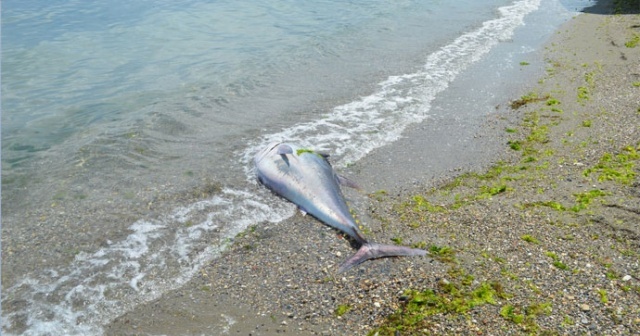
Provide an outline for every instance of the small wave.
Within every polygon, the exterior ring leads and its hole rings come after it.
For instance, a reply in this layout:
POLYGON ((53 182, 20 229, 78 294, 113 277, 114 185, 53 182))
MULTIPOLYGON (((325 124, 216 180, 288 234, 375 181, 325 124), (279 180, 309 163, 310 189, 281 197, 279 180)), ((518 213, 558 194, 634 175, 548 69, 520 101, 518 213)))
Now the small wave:
POLYGON ((123 241, 110 243, 92 254, 80 253, 68 267, 56 270, 52 269, 31 275, 5 291, 2 300, 4 311, 2 326, 5 334, 40 335, 98 335, 103 333, 102 326, 138 305, 156 299, 167 291, 181 287, 206 263, 219 255, 237 234, 253 224, 265 222, 278 222, 294 214, 294 206, 284 203, 272 205, 273 196, 266 192, 253 193, 241 190, 225 189, 220 194, 184 207, 176 208, 171 214, 158 219, 137 221, 128 228, 132 231, 123 241))
POLYGON ((512 37, 515 29, 523 24, 524 17, 539 7, 540 0, 520 0, 511 5, 499 8, 500 17, 483 23, 479 29, 462 35, 449 44, 429 55, 423 68, 416 73, 393 76, 378 84, 379 90, 372 94, 347 104, 335 107, 332 111, 317 120, 287 128, 277 133, 266 135, 249 146, 241 157, 248 180, 253 180, 251 160, 254 154, 269 143, 277 141, 291 141, 320 150, 332 152, 338 159, 333 161, 339 166, 345 166, 362 158, 375 149, 397 140, 409 125, 421 122, 428 118, 431 105, 437 94, 445 90, 454 79, 471 64, 477 61, 497 44, 512 37))

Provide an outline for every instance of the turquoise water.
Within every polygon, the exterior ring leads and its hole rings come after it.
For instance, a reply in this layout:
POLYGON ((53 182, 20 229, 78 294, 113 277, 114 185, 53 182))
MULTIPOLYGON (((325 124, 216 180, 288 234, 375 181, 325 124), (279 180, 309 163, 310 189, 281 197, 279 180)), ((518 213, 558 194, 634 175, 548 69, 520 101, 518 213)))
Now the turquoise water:
POLYGON ((344 166, 397 139, 408 125, 427 122, 440 114, 456 114, 463 105, 467 113, 482 114, 513 93, 506 83, 522 72, 517 63, 532 56, 543 40, 579 6, 589 5, 590 1, 519 0, 521 1, 429 1, 182 1, 99 1, 5 1, 2 10, 2 168, 3 330, 15 334, 101 334, 103 325, 136 306, 184 284, 200 267, 223 251, 230 237, 252 225, 283 220, 295 212, 292 206, 275 198, 254 183, 250 160, 258 148, 274 140, 287 140, 334 153, 336 166, 344 166), (439 96, 464 97, 457 107, 433 110, 439 96), (480 83, 484 90, 467 90, 480 83))

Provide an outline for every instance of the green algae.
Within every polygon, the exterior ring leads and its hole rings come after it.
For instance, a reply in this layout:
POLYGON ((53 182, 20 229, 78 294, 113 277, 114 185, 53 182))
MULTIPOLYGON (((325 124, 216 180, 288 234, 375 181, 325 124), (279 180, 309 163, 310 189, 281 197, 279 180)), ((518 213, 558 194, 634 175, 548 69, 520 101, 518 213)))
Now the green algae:
POLYGON ((347 304, 339 304, 334 311, 334 314, 339 317, 342 316, 352 309, 352 306, 347 304))
POLYGON ((522 148, 522 142, 520 141, 509 141, 508 144, 511 149, 516 151, 520 151, 522 148))
POLYGON ((310 149, 297 149, 296 151, 296 155, 299 156, 305 153, 307 153, 319 155, 314 151, 310 149))
POLYGON ((446 208, 440 205, 435 205, 430 202, 422 196, 418 195, 417 195, 412 198, 415 205, 414 206, 414 210, 417 211, 426 211, 434 213, 447 211, 446 210, 446 208))
POLYGON ((578 102, 583 103, 584 103, 589 100, 590 100, 590 91, 588 87, 584 86, 581 86, 577 88, 577 98, 578 102))
POLYGON ((445 246, 442 247, 434 245, 431 245, 428 250, 429 256, 433 258, 442 262, 453 263, 457 263, 457 259, 455 257, 455 252, 452 248, 445 246))
POLYGON ((583 210, 588 209, 590 204, 596 199, 606 196, 608 194, 598 189, 594 189, 589 191, 580 193, 576 193, 573 195, 575 199, 575 204, 569 208, 561 203, 552 200, 548 201, 544 201, 532 202, 521 204, 517 207, 523 208, 540 207, 547 207, 560 212, 566 211, 570 211, 578 213, 583 210))
POLYGON ((524 308, 508 304, 503 306, 500 310, 500 315, 505 319, 521 326, 524 331, 534 334, 537 334, 541 329, 535 320, 541 315, 550 315, 552 311, 552 306, 550 302, 546 302, 544 303, 533 303, 524 308))
POLYGON ((496 305, 498 298, 506 298, 510 296, 504 292, 501 284, 497 282, 483 282, 475 287, 471 287, 473 277, 464 274, 463 279, 452 282, 445 280, 440 281, 437 288, 422 291, 410 290, 405 291, 401 298, 404 302, 401 308, 389 316, 381 326, 371 331, 368 335, 390 335, 419 333, 425 327, 429 325, 428 316, 441 314, 448 315, 465 315, 474 308, 486 304, 496 305))
POLYGON ((552 260, 552 265, 557 268, 563 270, 569 270, 569 267, 561 261, 560 260, 556 253, 552 252, 545 252, 545 255, 551 258, 552 260))
POLYGON ((637 149, 632 146, 625 146, 621 152, 615 155, 609 153, 605 153, 594 167, 588 169, 583 172, 584 177, 588 177, 593 174, 597 175, 597 181, 613 181, 624 185, 628 185, 632 183, 636 176, 635 167, 637 162, 640 158, 640 154, 637 149))
POLYGON ((625 46, 628 48, 635 48, 640 42, 640 34, 634 33, 634 34, 629 40, 625 42, 625 46))
POLYGON ((522 236, 521 235, 521 239, 526 242, 536 244, 540 244, 540 241, 534 237, 530 235, 526 234, 522 236))
POLYGON ((537 93, 533 92, 528 93, 530 94, 524 95, 520 98, 516 100, 512 101, 510 105, 513 110, 517 109, 530 103, 547 100, 549 97, 548 95, 540 97, 537 93))

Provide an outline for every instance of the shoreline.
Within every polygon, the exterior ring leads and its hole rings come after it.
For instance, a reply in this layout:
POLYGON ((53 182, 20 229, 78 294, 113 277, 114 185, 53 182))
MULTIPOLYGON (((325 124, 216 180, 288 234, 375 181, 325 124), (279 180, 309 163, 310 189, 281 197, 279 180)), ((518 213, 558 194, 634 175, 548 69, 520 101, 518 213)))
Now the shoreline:
MULTIPOLYGON (((365 185, 368 196, 344 190, 346 195, 367 227, 365 235, 378 243, 401 238, 404 245, 425 243, 432 257, 371 260, 347 273, 335 276, 335 267, 356 250, 335 231, 308 217, 296 216, 280 223, 259 225, 236 237, 233 246, 184 286, 159 299, 139 306, 106 326, 106 335, 164 334, 259 334, 363 334, 382 326, 381 335, 403 327, 391 323, 386 318, 418 297, 404 290, 433 291, 440 303, 454 298, 450 283, 461 293, 473 293, 484 284, 491 284, 493 301, 480 303, 463 313, 444 310, 421 320, 420 330, 435 333, 499 332, 506 333, 536 332, 625 334, 640 330, 640 278, 637 248, 640 232, 639 223, 638 161, 632 153, 640 152, 640 136, 636 125, 640 125, 638 63, 640 46, 631 49, 624 44, 632 38, 634 17, 584 14, 561 27, 548 46, 549 72, 530 97, 518 110, 489 115, 476 143, 479 149, 485 140, 500 148, 502 164, 478 151, 479 164, 462 170, 478 174, 455 172, 407 182, 383 192, 365 185), (624 154, 632 165, 627 172, 636 174, 628 184, 613 180, 598 181, 605 168, 599 166, 608 153, 613 158, 624 154), (596 37, 583 33, 586 29, 595 30, 596 37), (575 194, 587 194, 580 202, 575 194)), ((372 182, 380 179, 365 161, 345 170, 347 175, 366 176, 372 182)), ((377 174, 393 176, 394 161, 377 174)), ((466 134, 473 139, 477 130, 471 122, 466 134)), ((460 124, 450 123, 442 132, 460 129, 460 124)), ((386 153, 376 153, 366 160, 379 160, 386 153)), ((396 148, 411 152, 411 147, 394 143, 396 148)))

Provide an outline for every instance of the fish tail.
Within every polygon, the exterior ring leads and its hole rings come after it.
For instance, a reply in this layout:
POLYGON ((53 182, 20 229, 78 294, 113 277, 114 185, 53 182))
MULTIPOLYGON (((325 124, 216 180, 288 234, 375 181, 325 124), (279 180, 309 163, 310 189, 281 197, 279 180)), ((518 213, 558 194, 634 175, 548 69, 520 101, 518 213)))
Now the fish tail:
POLYGON ((355 254, 341 264, 338 270, 338 274, 344 272, 351 268, 368 260, 379 258, 401 256, 421 256, 426 255, 427 251, 424 250, 411 248, 403 246, 379 244, 375 243, 364 243, 355 254))

